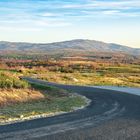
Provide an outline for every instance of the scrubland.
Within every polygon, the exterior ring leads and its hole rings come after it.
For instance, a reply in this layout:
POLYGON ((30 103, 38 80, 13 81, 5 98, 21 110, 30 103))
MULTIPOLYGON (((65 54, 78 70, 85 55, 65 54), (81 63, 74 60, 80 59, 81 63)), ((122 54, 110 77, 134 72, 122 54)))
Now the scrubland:
POLYGON ((32 66, 32 68, 25 68, 22 72, 27 75, 32 75, 38 78, 52 82, 60 83, 65 84, 85 85, 100 85, 119 86, 139 87, 140 87, 140 65, 138 64, 131 64, 113 63, 103 62, 83 61, 66 61, 62 60, 64 61, 60 61, 44 62, 46 63, 41 62, 36 64, 36 66, 32 66))

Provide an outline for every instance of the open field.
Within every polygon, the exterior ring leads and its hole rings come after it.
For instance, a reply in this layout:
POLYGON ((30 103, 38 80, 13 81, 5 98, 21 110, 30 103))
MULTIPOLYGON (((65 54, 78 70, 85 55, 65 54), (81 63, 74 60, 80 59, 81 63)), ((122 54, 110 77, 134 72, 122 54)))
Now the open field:
POLYGON ((65 59, 53 60, 41 60, 43 59, 37 60, 20 60, 16 61, 12 60, 7 60, 5 64, 6 65, 5 67, 3 63, 3 70, 9 70, 14 73, 16 73, 19 75, 34 76, 38 78, 52 82, 62 83, 65 84, 86 85, 106 85, 121 86, 140 87, 140 66, 138 61, 131 63, 121 63, 118 59, 118 63, 116 60, 111 62, 106 60, 92 60, 88 59, 84 60, 81 56, 81 58, 73 58, 75 59, 69 58, 65 59))
POLYGON ((121 86, 140 87, 140 81, 139 74, 121 73, 116 73, 116 75, 110 74, 105 74, 103 75, 99 73, 81 73, 77 72, 73 73, 65 73, 47 72, 47 74, 39 74, 38 77, 40 79, 47 80, 47 81, 60 83, 67 84, 84 85, 104 85, 121 86))
POLYGON ((116 64, 99 62, 87 61, 74 61, 70 60, 72 61, 58 61, 54 63, 50 64, 46 66, 38 67, 34 67, 31 69, 25 69, 23 72, 30 75, 35 74, 35 77, 52 82, 54 82, 66 84, 85 85, 106 85, 121 86, 140 87, 140 66, 136 64, 116 64))

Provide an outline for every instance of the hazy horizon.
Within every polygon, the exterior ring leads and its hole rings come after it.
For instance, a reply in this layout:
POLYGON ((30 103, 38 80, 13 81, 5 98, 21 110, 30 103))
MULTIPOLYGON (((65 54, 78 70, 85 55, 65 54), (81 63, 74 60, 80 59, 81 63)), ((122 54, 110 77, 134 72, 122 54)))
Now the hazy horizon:
POLYGON ((22 0, 18 1, 14 0, 0 0, 0 41, 22 42, 41 43, 46 43, 57 42, 76 39, 87 39, 101 41, 109 43, 114 43, 136 48, 140 48, 140 43, 139 39, 140 33, 140 1, 138 0, 92 0, 68 0, 70 1, 62 0, 46 0, 22 0))

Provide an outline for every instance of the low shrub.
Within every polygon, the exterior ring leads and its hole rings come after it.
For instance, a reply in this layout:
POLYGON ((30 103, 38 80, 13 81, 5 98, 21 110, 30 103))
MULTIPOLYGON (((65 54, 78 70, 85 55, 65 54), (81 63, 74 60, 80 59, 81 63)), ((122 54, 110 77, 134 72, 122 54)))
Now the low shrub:
POLYGON ((25 81, 21 80, 15 75, 9 72, 0 72, 0 88, 18 88, 16 89, 23 88, 28 88, 29 86, 29 84, 25 81))

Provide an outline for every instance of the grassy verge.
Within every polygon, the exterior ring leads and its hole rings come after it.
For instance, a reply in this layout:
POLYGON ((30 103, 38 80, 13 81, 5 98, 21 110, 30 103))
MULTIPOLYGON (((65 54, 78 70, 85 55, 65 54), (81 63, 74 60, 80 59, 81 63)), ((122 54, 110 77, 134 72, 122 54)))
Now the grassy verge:
POLYGON ((69 94, 67 91, 57 88, 53 87, 40 85, 32 84, 31 87, 43 94, 44 98, 43 99, 33 100, 32 100, 28 102, 24 102, 18 103, 0 108, 0 123, 2 124, 8 122, 20 121, 26 119, 30 119, 36 117, 48 116, 56 114, 61 112, 68 112, 73 110, 76 108, 74 107, 79 108, 82 106, 86 105, 85 99, 79 96, 69 94))
POLYGON ((9 106, 14 104, 23 103, 30 101, 40 100, 45 98, 45 97, 41 92, 31 89, 7 89, 9 90, 5 89, 0 89, 0 108, 2 108, 6 106, 9 106))

